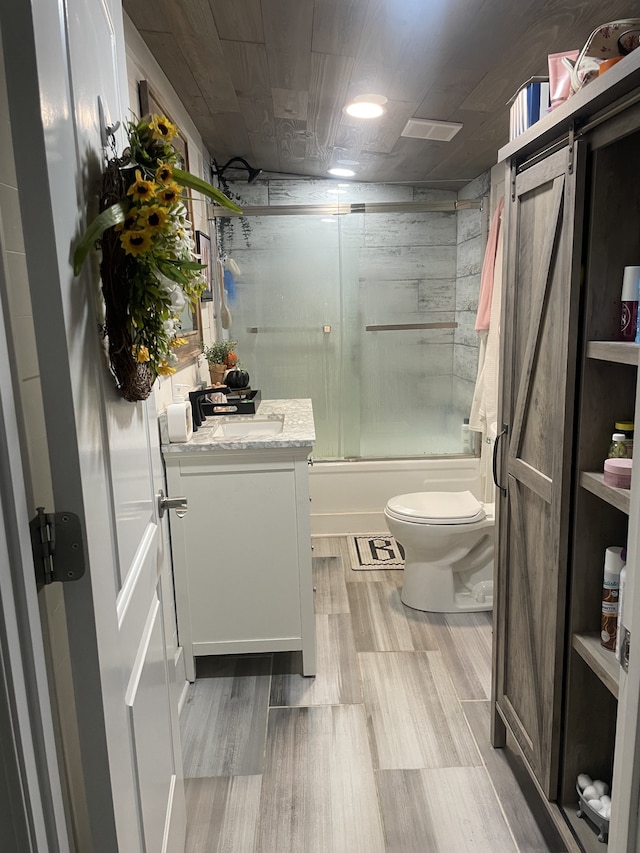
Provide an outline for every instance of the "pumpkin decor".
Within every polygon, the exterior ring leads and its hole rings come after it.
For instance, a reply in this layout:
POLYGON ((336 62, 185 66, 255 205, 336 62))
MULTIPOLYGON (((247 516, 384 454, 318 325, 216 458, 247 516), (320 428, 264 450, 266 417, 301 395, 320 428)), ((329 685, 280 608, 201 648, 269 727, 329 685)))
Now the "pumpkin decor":
POLYGON ((236 390, 244 389, 248 387, 250 379, 248 372, 239 368, 236 368, 229 371, 226 375, 224 381, 229 388, 236 390))

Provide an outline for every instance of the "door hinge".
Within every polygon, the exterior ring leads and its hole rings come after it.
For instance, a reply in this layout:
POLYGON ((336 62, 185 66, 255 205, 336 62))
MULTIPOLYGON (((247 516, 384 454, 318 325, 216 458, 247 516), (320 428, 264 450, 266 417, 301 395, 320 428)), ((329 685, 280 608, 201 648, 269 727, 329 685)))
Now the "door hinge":
POLYGON ((50 584, 55 581, 64 582, 77 580, 83 576, 85 569, 81 526, 79 516, 69 512, 46 513, 43 507, 37 507, 37 516, 30 521, 31 540, 37 581, 39 586, 50 584))

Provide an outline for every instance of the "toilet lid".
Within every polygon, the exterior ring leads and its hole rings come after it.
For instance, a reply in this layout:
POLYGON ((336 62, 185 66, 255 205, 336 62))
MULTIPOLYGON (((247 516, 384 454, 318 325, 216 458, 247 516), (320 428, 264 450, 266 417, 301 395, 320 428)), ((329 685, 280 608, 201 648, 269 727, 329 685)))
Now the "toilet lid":
POLYGON ((418 523, 447 525, 473 523, 483 520, 486 516, 484 506, 468 491, 460 492, 424 492, 401 495, 392 498, 387 505, 387 510, 392 516, 418 523))

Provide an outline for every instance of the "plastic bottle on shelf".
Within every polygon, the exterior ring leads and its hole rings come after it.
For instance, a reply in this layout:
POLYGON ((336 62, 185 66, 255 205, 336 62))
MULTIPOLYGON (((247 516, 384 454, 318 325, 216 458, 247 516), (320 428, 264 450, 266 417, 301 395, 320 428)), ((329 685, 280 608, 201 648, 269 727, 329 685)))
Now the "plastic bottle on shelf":
POLYGON ((620 308, 621 312, 620 317, 620 323, 619 340, 629 342, 633 342, 636 338, 638 319, 638 289, 640 282, 640 266, 626 266, 624 269, 620 308))
POLYGON ((616 433, 624 433, 625 437, 624 442, 627 449, 627 458, 633 458, 634 422, 630 421, 616 421, 614 425, 615 427, 616 433))
POLYGON ((623 558, 623 553, 627 554, 622 546, 613 546, 606 549, 605 554, 601 612, 601 645, 607 649, 615 651, 618 615, 618 606, 620 579, 620 574, 625 562, 623 558))
POLYGON ((612 440, 608 454, 608 458, 627 458, 627 448, 625 442, 626 437, 624 433, 616 432, 612 434, 612 440))

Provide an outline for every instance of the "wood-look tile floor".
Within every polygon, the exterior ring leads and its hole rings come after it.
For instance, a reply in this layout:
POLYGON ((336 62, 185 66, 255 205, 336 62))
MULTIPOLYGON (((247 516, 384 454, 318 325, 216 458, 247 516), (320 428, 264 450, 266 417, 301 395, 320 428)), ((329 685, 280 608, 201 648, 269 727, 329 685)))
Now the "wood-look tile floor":
POLYGON ((196 682, 191 686, 181 716, 187 811, 187 853, 486 853, 559 853, 566 850, 543 811, 531 807, 536 795, 511 750, 492 750, 489 739, 490 710, 491 614, 430 614, 412 610, 401 603, 402 571, 351 571, 344 537, 314 539, 314 578, 318 657, 316 677, 300 677, 300 653, 199 658, 196 682))

